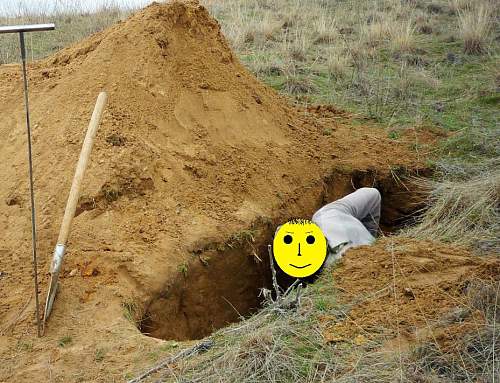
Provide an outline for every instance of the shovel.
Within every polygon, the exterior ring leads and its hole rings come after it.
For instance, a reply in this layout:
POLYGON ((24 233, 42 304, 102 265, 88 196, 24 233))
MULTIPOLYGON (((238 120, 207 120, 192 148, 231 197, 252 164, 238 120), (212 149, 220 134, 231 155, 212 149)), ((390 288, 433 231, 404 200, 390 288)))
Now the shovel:
POLYGON ((83 144, 67 202, 64 215, 59 234, 54 251, 50 271, 50 280, 49 289, 46 300, 43 323, 44 329, 52 309, 57 290, 58 282, 58 278, 63 260, 71 225, 76 209, 81 185, 90 156, 94 140, 108 96, 105 92, 101 92, 98 97, 87 131, 83 144))

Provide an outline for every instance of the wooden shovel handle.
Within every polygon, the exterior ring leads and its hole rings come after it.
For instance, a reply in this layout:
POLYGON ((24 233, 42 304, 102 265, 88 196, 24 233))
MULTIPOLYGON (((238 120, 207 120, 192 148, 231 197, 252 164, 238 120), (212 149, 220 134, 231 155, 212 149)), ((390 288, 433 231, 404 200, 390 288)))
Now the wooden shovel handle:
POLYGON ((64 245, 66 244, 69 234, 73 217, 75 213, 79 196, 80 189, 84 174, 88 164, 93 144, 107 99, 107 95, 105 92, 101 92, 98 97, 87 131, 84 141, 73 180, 68 199, 57 242, 57 244, 64 245))

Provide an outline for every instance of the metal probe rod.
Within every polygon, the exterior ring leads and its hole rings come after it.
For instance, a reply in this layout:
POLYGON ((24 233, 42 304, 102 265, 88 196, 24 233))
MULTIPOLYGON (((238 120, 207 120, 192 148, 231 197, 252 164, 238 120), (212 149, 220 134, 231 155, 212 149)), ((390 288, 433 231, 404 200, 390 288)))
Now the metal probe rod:
POLYGON ((55 29, 55 24, 39 24, 37 25, 9 26, 5 27, 0 27, 0 33, 19 33, 22 64, 22 68, 24 85, 24 98, 26 114, 27 137, 28 147, 29 181, 31 213, 32 247, 33 268, 34 276, 35 299, 36 309, 37 331, 38 337, 41 337, 42 333, 39 308, 38 285, 38 272, 36 246, 36 224, 35 203, 33 183, 32 145, 31 138, 31 132, 28 95, 28 81, 26 67, 26 53, 24 36, 24 32, 41 31, 51 30, 55 29))
POLYGON ((31 210, 32 247, 32 251, 35 291, 36 316, 37 318, 37 333, 38 337, 41 337, 41 328, 38 291, 38 278, 36 244, 36 222, 35 205, 33 183, 32 147, 31 138, 31 133, 28 96, 28 82, 26 70, 26 54, 24 36, 24 32, 19 32, 20 44, 24 85, 24 97, 26 113, 26 117, 28 149, 29 177, 30 198, 31 210))

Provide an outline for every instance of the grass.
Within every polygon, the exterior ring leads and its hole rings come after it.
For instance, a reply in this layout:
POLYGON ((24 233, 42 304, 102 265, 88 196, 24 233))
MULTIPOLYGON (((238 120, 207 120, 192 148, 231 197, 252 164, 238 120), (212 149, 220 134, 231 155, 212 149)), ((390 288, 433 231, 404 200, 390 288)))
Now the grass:
POLYGON ((185 277, 183 278, 187 278, 188 274, 188 265, 187 263, 183 263, 178 266, 178 267, 179 272, 185 277))
POLYGON ((138 318, 140 317, 140 311, 138 306, 136 302, 130 301, 126 301, 122 303, 122 309, 124 318, 135 326, 136 326, 138 322, 138 318))
POLYGON ((394 54, 395 53, 414 52, 416 49, 415 26, 413 24, 413 20, 409 19, 403 23, 397 23, 395 28, 394 26, 391 31, 390 42, 391 40, 391 48, 394 54))
POLYGON ((500 173, 498 169, 487 171, 482 175, 463 181, 443 180, 439 181, 427 180, 419 180, 420 188, 428 193, 428 207, 425 212, 420 218, 420 222, 406 231, 406 234, 414 238, 439 240, 465 246, 475 246, 484 253, 493 251, 500 252, 500 242, 498 238, 500 215, 498 209, 500 177, 500 173))
POLYGON ((161 376, 160 381, 176 381, 181 377, 183 381, 202 382, 302 382, 331 381, 348 383, 357 382, 462 382, 491 381, 492 375, 498 376, 500 366, 494 356, 500 348, 500 332, 494 327, 500 317, 499 282, 475 279, 467 288, 467 300, 464 304, 464 308, 482 310, 487 320, 484 324, 478 322, 476 330, 460 339, 453 339, 456 343, 448 349, 430 341, 420 344, 408 352, 394 353, 379 350, 386 340, 385 335, 373 333, 369 338, 362 335, 330 343, 326 342, 322 334, 322 320, 326 317, 335 318, 335 322, 342 322, 350 309, 334 301, 337 291, 331 273, 323 273, 318 280, 303 292, 300 305, 286 309, 287 304, 295 300, 296 290, 292 290, 285 300, 285 304, 277 306, 268 300, 257 314, 241 322, 233 324, 216 332, 210 336, 214 346, 194 358, 187 358, 177 361, 174 367, 160 370, 161 376))
POLYGON ((71 336, 63 336, 63 337, 59 339, 58 343, 59 347, 65 347, 71 344, 72 342, 73 341, 71 336))
MULTIPOLYGON (((493 38, 499 26, 494 22, 499 12, 492 1, 484 0, 431 0, 366 2, 358 1, 342 2, 275 0, 253 2, 220 0, 204 0, 205 4, 220 22, 226 35, 244 63, 261 79, 279 91, 287 94, 299 104, 331 103, 371 118, 385 126, 417 126, 434 125, 450 131, 462 131, 475 124, 498 131, 496 114, 500 76, 498 69, 498 45, 493 38)), ((43 34, 30 34, 27 44, 30 59, 43 57, 71 43, 126 17, 131 10, 122 10, 112 1, 91 16, 87 13, 74 11, 77 6, 59 10, 55 15, 21 13, 20 17, 13 19, 0 18, 0 24, 31 22, 55 21, 59 28, 55 31, 43 34)), ((0 62, 18 61, 18 49, 16 36, 0 36, 0 62)))
POLYGON ((479 55, 484 53, 487 51, 492 25, 492 9, 493 5, 489 2, 485 1, 479 1, 464 10, 457 6, 457 9, 460 35, 464 43, 463 49, 465 53, 479 55))
MULTIPOLYGON (((233 45, 243 61, 260 78, 279 91, 288 95, 298 104, 331 103, 354 112, 362 118, 370 118, 388 130, 388 137, 397 140, 406 127, 434 127, 453 134, 438 149, 433 164, 437 170, 437 177, 425 186, 431 193, 428 209, 421 218, 422 224, 411 233, 421 238, 443 240, 480 249, 498 249, 492 243, 498 220, 498 194, 492 191, 498 187, 499 177, 494 167, 500 154, 498 114, 500 81, 498 69, 499 45, 493 38, 494 32, 499 30, 495 20, 499 13, 493 2, 486 0, 423 1, 341 2, 304 1, 299 3, 285 0, 266 1, 266 5, 238 2, 238 15, 275 24, 285 14, 281 28, 274 28, 261 45, 248 41, 233 45), (474 200, 477 193, 485 197, 474 200), (452 214, 462 214, 453 219, 452 214), (476 189, 479 185, 488 187, 476 189)), ((231 29, 230 37, 238 35, 239 20, 225 1, 206 1, 209 7, 225 29, 231 29)))
POLYGON ((16 349, 19 350, 26 352, 31 352, 33 349, 33 342, 29 341, 22 341, 20 340, 17 342, 16 349))
POLYGON ((410 126, 430 124, 454 131, 464 129, 479 116, 487 117, 484 125, 495 124, 494 108, 480 103, 481 95, 495 96, 494 73, 498 55, 497 45, 488 45, 487 55, 472 57, 462 54, 466 41, 450 40, 450 36, 460 35, 459 16, 453 12, 447 2, 408 2, 407 8, 395 1, 373 3, 353 2, 328 3, 310 0, 299 3, 288 1, 270 1, 265 9, 254 3, 239 3, 237 15, 230 11, 234 8, 223 1, 207 2, 225 30, 230 30, 231 41, 245 63, 263 80, 278 90, 291 95, 298 103, 332 103, 371 117, 385 125, 410 126), (292 23, 282 18, 282 28, 274 29, 264 45, 251 42, 242 43, 237 30, 241 15, 250 20, 260 19, 276 22, 283 13, 295 16, 292 23), (419 32, 423 24, 425 33, 419 32))
MULTIPOLYGON (((327 273, 324 278, 312 287, 302 299, 305 303, 304 310, 297 312, 293 310, 276 310, 270 303, 257 314, 245 321, 223 329, 214 334, 214 348, 192 363, 188 361, 178 366, 183 378, 192 381, 228 381, 228 371, 231 371, 229 381, 248 382, 264 381, 268 382, 287 381, 307 381, 316 373, 328 373, 334 370, 334 365, 341 362, 335 356, 332 348, 326 346, 318 330, 318 312, 315 307, 319 306, 322 313, 330 312, 326 303, 322 300, 315 301, 318 296, 313 291, 322 287, 331 289, 333 285, 326 280, 327 273)), ((289 299, 295 298, 293 291, 289 299)))
POLYGON ((106 350, 102 348, 97 348, 94 355, 94 359, 95 361, 100 363, 101 362, 104 360, 106 354, 106 350))
POLYGON ((255 241, 255 230, 251 229, 244 229, 242 230, 231 234, 227 241, 225 242, 225 246, 230 247, 228 248, 233 248, 246 244, 252 245, 255 241))

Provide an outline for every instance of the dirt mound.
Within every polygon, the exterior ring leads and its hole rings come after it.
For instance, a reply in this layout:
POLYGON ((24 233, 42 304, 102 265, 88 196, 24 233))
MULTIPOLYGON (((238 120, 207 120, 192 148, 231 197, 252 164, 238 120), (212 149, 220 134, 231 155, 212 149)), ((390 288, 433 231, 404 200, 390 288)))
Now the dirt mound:
MULTIPOLYGON (((416 173, 423 167, 405 141, 391 141, 383 131, 368 127, 354 126, 333 108, 297 110, 287 105, 284 99, 255 79, 233 55, 217 24, 197 2, 174 2, 167 4, 153 4, 124 21, 30 67, 30 92, 33 127, 34 161, 42 297, 48 280, 46 274, 80 148, 96 96, 102 90, 109 92, 109 101, 83 185, 82 196, 73 225, 61 280, 61 287, 44 341, 34 339, 29 212, 25 131, 19 67, 11 65, 0 67, 0 164, 0 232, 0 351, 11 367, 0 367, 0 379, 29 379, 48 366, 57 365, 58 374, 76 374, 82 365, 96 364, 95 353, 107 350, 106 372, 84 373, 86 379, 107 380, 113 376, 122 376, 123 363, 132 363, 142 349, 153 347, 159 341, 142 336, 132 321, 140 319, 150 305, 178 290, 178 281, 201 266, 219 265, 224 250, 250 246, 256 234, 248 229, 256 226, 263 235, 258 241, 265 242, 272 225, 293 216, 308 216, 324 202, 351 190, 358 184, 383 185, 386 202, 402 199, 395 191, 405 190, 393 172, 416 173), (58 340, 69 336, 76 347, 58 347, 58 340), (202 256, 211 251, 212 260, 202 256), (31 365, 30 369, 16 367, 31 365)), ((257 298, 247 299, 249 288, 256 294, 267 278, 265 255, 253 248, 254 256, 238 251, 245 268, 228 273, 225 299, 243 313, 255 306, 257 298)), ((202 296, 216 290, 210 277, 196 286, 202 296)), ((235 313, 206 324, 205 329, 222 325, 235 313)), ((199 310, 193 310, 197 323, 205 320, 199 310)), ((221 308, 220 297, 212 295, 214 307, 221 308)), ((181 303, 175 313, 187 315, 181 303)))
POLYGON ((484 315, 470 303, 470 289, 476 280, 490 281, 497 285, 500 274, 500 263, 497 258, 475 257, 463 249, 427 242, 398 238, 387 238, 379 242, 376 246, 352 249, 333 273, 334 280, 339 289, 339 301, 347 303, 343 319, 323 317, 325 328, 324 333, 326 341, 335 342, 354 340, 366 342, 373 338, 381 337, 387 339, 385 350, 407 351, 411 345, 429 340, 434 342, 443 349, 454 347, 464 334, 476 330, 485 323, 484 315))

